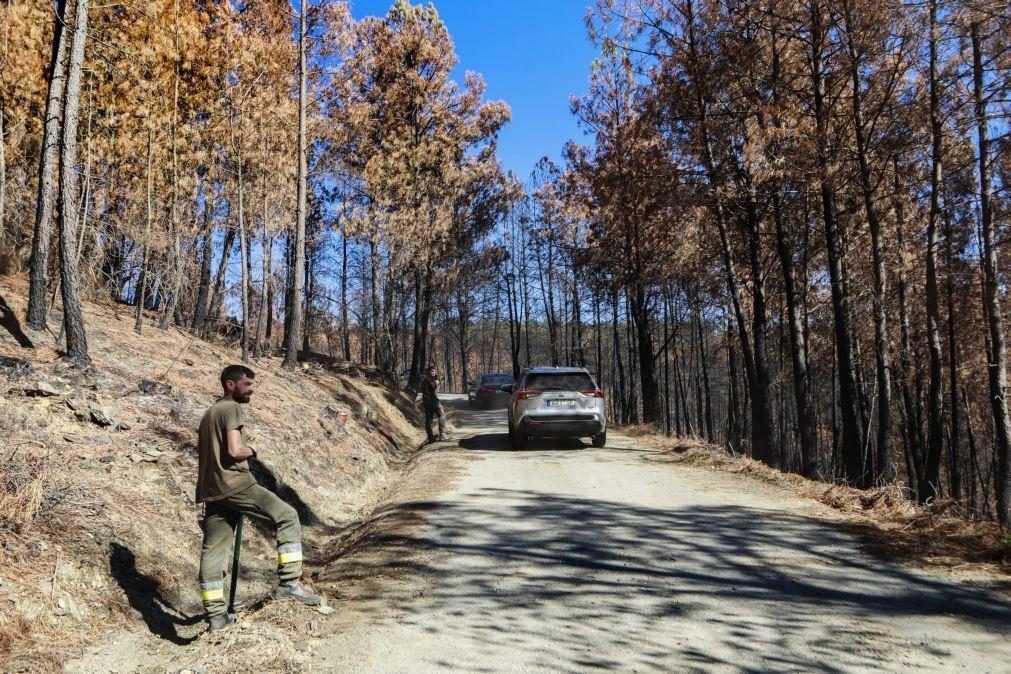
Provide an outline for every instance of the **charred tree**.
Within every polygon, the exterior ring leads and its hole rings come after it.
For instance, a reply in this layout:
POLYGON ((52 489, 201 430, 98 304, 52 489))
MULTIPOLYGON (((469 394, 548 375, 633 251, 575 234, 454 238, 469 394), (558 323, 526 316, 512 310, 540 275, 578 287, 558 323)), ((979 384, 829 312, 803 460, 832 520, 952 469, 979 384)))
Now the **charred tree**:
POLYGON ((38 188, 35 223, 33 234, 29 281, 29 297, 26 321, 29 326, 38 330, 45 329, 47 311, 46 298, 49 251, 53 218, 57 197, 56 185, 58 152, 60 147, 60 123, 61 111, 64 107, 67 60, 67 38, 64 27, 69 16, 67 10, 67 0, 58 0, 55 9, 54 32, 49 70, 49 80, 39 164, 38 188))
POLYGON ((65 334, 68 360, 82 367, 90 366, 91 360, 89 356, 79 292, 78 266, 76 246, 76 236, 78 224, 78 212, 79 182, 77 170, 77 135, 81 85, 89 16, 89 0, 77 0, 74 12, 74 28, 72 34, 64 102, 60 160, 59 238, 60 247, 61 290, 63 305, 63 330, 65 334))

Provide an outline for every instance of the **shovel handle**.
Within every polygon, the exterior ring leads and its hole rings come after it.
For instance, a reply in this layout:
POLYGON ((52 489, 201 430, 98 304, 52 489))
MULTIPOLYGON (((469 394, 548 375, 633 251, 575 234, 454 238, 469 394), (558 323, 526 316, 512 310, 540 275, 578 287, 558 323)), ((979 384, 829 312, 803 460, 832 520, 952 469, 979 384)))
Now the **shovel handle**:
POLYGON ((233 557, 232 560, 232 570, 228 612, 234 613, 236 591, 240 565, 240 554, 243 531, 243 515, 239 514, 235 532, 233 557))

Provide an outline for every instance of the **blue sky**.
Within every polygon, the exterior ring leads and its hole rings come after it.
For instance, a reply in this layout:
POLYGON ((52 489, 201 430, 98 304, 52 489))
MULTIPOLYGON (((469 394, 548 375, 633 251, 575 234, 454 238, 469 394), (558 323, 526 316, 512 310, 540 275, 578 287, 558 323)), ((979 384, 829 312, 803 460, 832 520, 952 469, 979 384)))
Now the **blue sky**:
MULTIPOLYGON (((505 100, 512 108, 512 121, 501 134, 499 153, 506 168, 525 181, 539 158, 545 154, 557 160, 566 141, 573 138, 584 142, 582 133, 569 110, 569 95, 586 91, 591 62, 596 54, 586 35, 583 20, 589 1, 582 0, 437 0, 434 4, 453 37, 459 59, 458 80, 466 70, 482 73, 487 85, 487 98, 505 100)), ((359 0, 352 3, 352 13, 357 18, 369 15, 385 15, 393 0, 359 0)))

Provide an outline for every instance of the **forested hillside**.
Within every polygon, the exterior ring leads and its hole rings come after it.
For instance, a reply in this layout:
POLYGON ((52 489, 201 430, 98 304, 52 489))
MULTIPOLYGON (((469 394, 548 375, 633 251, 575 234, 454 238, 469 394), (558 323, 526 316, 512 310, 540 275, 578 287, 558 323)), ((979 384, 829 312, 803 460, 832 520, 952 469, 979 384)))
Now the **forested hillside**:
POLYGON ((1009 137, 1008 132, 1011 19, 1005 2, 884 3, 852 1, 714 3, 685 0, 670 2, 600 2, 587 21, 603 55, 592 72, 590 93, 574 102, 574 109, 594 136, 593 148, 570 147, 570 186, 588 222, 583 256, 621 290, 633 330, 630 357, 641 395, 629 394, 624 414, 741 448, 772 466, 862 486, 901 479, 919 501, 951 497, 972 514, 1007 520, 1011 494, 1006 364, 1003 232, 1008 228, 1009 137))
POLYGON ((0 272, 29 278, 28 307, 18 317, 34 341, 51 340, 81 369, 92 362, 80 298, 105 298, 130 309, 136 332, 175 328, 237 345, 244 360, 280 354, 289 370, 314 353, 375 366, 385 380, 414 386, 427 362, 439 363, 449 388, 460 390, 479 373, 548 364, 585 365, 605 391, 613 422, 654 424, 663 433, 701 438, 784 470, 861 487, 898 482, 919 502, 951 498, 966 517, 1008 521, 1011 511, 1011 429, 1007 401, 1007 237, 1011 214, 1011 12, 1001 0, 769 0, 729 3, 704 0, 599 0, 587 13, 588 36, 600 54, 570 105, 587 135, 570 141, 558 162, 545 158, 530 177, 506 172, 496 152, 511 113, 507 102, 488 100, 481 75, 463 72, 437 8, 397 0, 385 16, 356 19, 342 2, 255 0, 245 2, 14 0, 0 6, 0 272))

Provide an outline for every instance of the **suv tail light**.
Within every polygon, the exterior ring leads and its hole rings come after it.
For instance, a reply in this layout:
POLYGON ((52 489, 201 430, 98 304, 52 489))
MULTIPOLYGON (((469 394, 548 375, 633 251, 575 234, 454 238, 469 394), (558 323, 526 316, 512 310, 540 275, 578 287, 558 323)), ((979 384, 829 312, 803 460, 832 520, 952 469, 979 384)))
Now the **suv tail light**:
POLYGON ((493 393, 494 391, 495 390, 489 387, 481 387, 478 392, 485 393, 493 393))
POLYGON ((580 393, 581 394, 588 397, 603 398, 604 396, 603 391, 599 389, 594 389, 592 390, 581 390, 580 393))
POLYGON ((518 392, 517 398, 521 400, 536 397, 541 395, 543 391, 526 390, 518 392))

